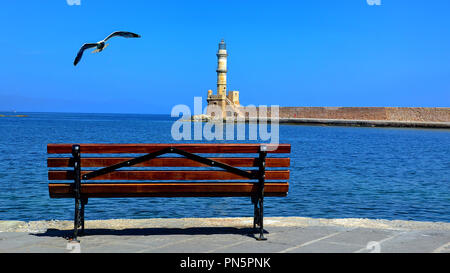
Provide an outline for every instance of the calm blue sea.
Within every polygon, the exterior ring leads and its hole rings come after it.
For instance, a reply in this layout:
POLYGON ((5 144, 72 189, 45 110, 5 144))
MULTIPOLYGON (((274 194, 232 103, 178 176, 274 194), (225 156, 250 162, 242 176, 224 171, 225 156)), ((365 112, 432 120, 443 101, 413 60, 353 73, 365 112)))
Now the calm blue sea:
MULTIPOLYGON (((292 144, 290 191, 287 198, 265 198, 265 216, 296 216, 322 218, 354 218, 393 219, 450 222, 450 130, 436 130, 280 125, 280 141, 292 144)), ((0 220, 30 220, 73 219, 73 199, 49 199, 47 186, 46 143, 149 143, 172 142, 171 129, 174 120, 167 116, 157 115, 109 114, 20 113, 29 117, 0 117, 0 220)), ((125 198, 121 199, 90 199, 86 209, 86 219, 176 217, 240 217, 253 215, 253 208, 248 198, 125 198)))

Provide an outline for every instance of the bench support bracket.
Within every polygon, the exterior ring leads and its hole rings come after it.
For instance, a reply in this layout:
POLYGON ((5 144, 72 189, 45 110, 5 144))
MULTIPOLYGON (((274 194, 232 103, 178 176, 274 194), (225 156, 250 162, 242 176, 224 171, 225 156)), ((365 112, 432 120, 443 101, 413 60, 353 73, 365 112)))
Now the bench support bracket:
POLYGON ((209 166, 214 167, 218 167, 223 169, 227 171, 241 176, 248 179, 259 179, 259 173, 250 172, 242 170, 226 164, 203 157, 173 147, 169 147, 159 151, 151 153, 125 161, 97 170, 91 172, 83 175, 82 178, 86 180, 92 179, 92 178, 116 171, 118 169, 124 167, 130 167, 137 164, 153 159, 161 155, 166 154, 173 153, 181 155, 187 158, 209 166))

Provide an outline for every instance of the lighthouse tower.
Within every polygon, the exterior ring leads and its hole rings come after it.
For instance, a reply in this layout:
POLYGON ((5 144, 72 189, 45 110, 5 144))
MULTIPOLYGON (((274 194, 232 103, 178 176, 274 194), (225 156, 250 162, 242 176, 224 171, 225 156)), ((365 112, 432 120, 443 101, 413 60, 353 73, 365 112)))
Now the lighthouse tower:
MULTIPOLYGON (((212 90, 208 90, 207 102, 208 102, 208 108, 210 108, 209 106, 218 106, 222 111, 222 118, 228 115, 231 113, 226 113, 226 106, 228 105, 232 106, 233 109, 239 105, 239 91, 231 91, 227 92, 227 58, 228 56, 226 48, 226 44, 223 39, 222 39, 219 45, 218 51, 216 55, 217 57, 217 93, 218 94, 214 95, 212 90)), ((207 110, 208 114, 211 115, 209 109, 207 110)))
POLYGON ((227 55, 226 45, 223 39, 222 40, 219 44, 219 48, 217 54, 218 63, 216 73, 217 71, 217 94, 220 96, 226 96, 227 90, 227 80, 226 82, 227 74, 227 59, 228 53, 227 55))

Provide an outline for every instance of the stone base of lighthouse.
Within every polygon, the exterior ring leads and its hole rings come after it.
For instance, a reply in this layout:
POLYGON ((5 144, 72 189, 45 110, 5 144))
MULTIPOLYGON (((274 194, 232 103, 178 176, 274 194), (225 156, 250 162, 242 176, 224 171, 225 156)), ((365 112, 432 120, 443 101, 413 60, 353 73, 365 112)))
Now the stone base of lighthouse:
POLYGON ((211 90, 209 89, 207 99, 207 115, 212 117, 219 116, 223 118, 233 116, 240 116, 240 112, 239 107, 240 109, 239 96, 239 91, 229 91, 227 96, 221 94, 217 95, 213 95, 211 90))

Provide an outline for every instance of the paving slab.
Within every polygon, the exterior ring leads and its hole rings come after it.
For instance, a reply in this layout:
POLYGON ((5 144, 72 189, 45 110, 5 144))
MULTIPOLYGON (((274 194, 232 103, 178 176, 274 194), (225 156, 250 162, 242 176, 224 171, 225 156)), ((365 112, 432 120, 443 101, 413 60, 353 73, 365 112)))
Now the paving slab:
POLYGON ((118 219, 86 221, 85 236, 79 237, 79 243, 68 240, 72 233, 73 221, 0 221, 0 253, 71 253, 75 252, 92 253, 365 253, 370 252, 403 253, 425 252, 430 253, 450 253, 450 223, 378 220, 362 219, 330 219, 295 217, 265 217, 265 237, 269 240, 257 241, 258 234, 252 227, 253 218, 190 218, 168 219, 118 219))

